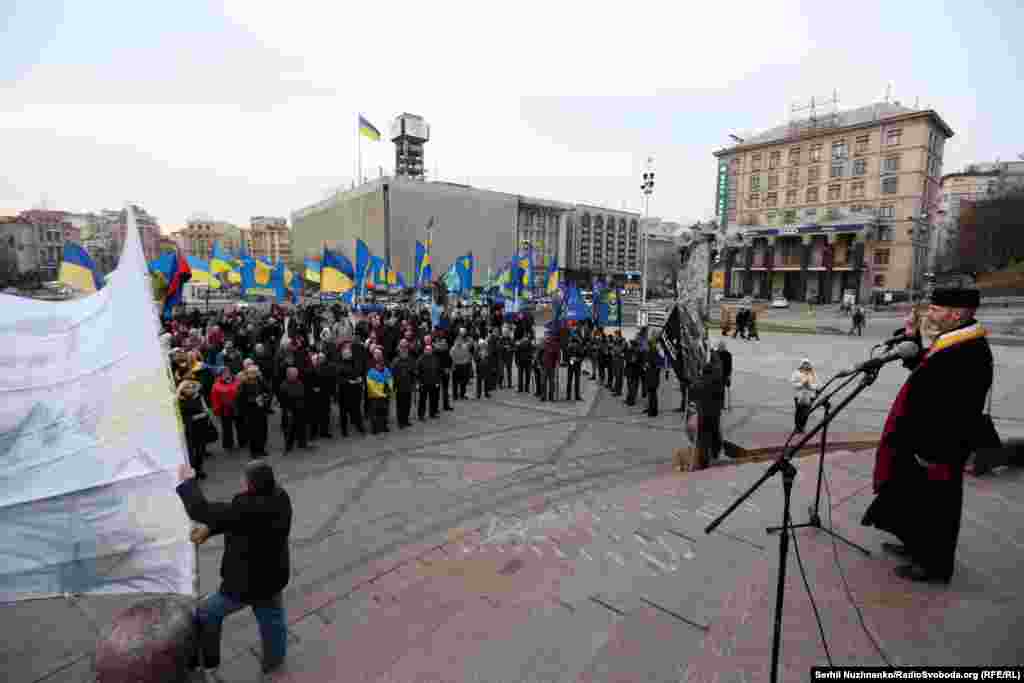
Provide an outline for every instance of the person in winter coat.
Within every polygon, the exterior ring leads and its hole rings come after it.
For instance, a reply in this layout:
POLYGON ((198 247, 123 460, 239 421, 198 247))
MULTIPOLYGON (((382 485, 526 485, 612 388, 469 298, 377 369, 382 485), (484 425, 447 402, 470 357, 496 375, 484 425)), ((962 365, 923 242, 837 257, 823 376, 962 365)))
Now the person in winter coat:
MULTIPOLYGON (((258 623, 262 644, 262 670, 267 675, 281 666, 287 653, 287 623, 282 594, 290 579, 289 541, 293 514, 290 496, 276 483, 272 468, 263 459, 247 463, 244 471, 242 492, 235 495, 230 503, 208 501, 195 480, 195 472, 183 465, 179 467, 177 492, 190 518, 199 523, 191 533, 192 541, 199 546, 214 535, 224 534, 225 540, 220 572, 222 581, 218 590, 208 595, 197 609, 196 624, 203 665, 207 671, 216 670, 220 663, 220 645, 222 625, 225 617, 246 607, 252 608, 258 623)), ((198 666, 198 650, 192 660, 193 666, 198 666)))
POLYGON ((467 338, 465 328, 463 328, 454 342, 450 351, 452 362, 452 373, 454 385, 453 390, 453 398, 457 400, 466 400, 472 367, 473 357, 470 344, 467 338))
POLYGON ((199 383, 193 380, 185 379, 180 384, 177 391, 177 396, 185 429, 185 434, 190 464, 198 474, 200 479, 205 479, 204 464, 209 433, 210 421, 202 395, 199 383))
POLYGON ((396 407, 396 420, 399 428, 403 429, 411 426, 410 419, 413 391, 415 386, 416 362, 410 354, 409 342, 404 339, 398 343, 398 355, 390 366, 394 384, 396 407))
POLYGON ((440 360, 438 353, 432 346, 426 346, 417 364, 416 373, 420 383, 420 391, 418 407, 418 416, 420 421, 424 421, 426 417, 426 410, 429 400, 430 418, 439 418, 438 395, 442 372, 440 360))
POLYGON ((224 349, 214 364, 218 366, 225 366, 229 368, 234 376, 238 376, 242 369, 243 358, 241 354, 237 349, 232 340, 226 340, 224 344, 224 349))
POLYGON ((291 452, 297 439, 300 448, 305 449, 309 447, 307 438, 311 427, 307 422, 310 407, 309 394, 309 386, 300 380, 298 369, 290 366, 286 371, 286 376, 279 389, 279 395, 283 411, 289 415, 285 437, 285 454, 291 452))
POLYGON ((701 378, 693 385, 692 393, 698 407, 698 419, 699 431, 698 442, 702 457, 702 467, 706 467, 719 457, 723 444, 721 432, 721 414, 724 404, 725 390, 722 377, 714 364, 709 363, 704 366, 701 378))
POLYGON ((581 368, 584 356, 584 350, 576 332, 573 332, 568 342, 566 349, 566 353, 568 366, 566 396, 566 401, 574 400, 577 401, 582 400, 580 390, 581 368))
POLYGON ((258 368, 253 362, 242 375, 242 382, 236 398, 236 411, 242 420, 250 450, 250 455, 253 459, 267 456, 266 445, 268 431, 268 409, 271 398, 269 388, 264 382, 258 368))
POLYGON ((658 392, 660 381, 661 370, 657 352, 653 344, 649 344, 645 355, 644 374, 644 384, 646 388, 648 403, 647 415, 655 418, 658 414, 658 392))
POLYGON ((500 349, 499 354, 500 359, 499 378, 499 388, 512 388, 512 368, 515 349, 511 328, 505 330, 503 335, 500 338, 499 345, 500 349))
POLYGON ((535 351, 534 346, 534 339, 532 335, 524 334, 517 343, 515 355, 518 375, 517 393, 530 393, 532 359, 535 351))
POLYGON ((798 433, 803 433, 808 419, 811 406, 815 396, 815 392, 819 387, 818 379, 810 359, 804 357, 799 367, 791 376, 790 381, 795 390, 794 402, 795 408, 795 428, 798 433))
POLYGON ((643 368, 643 358, 640 349, 639 341, 635 338, 630 341, 624 354, 626 378, 627 378, 627 388, 625 405, 630 406, 635 406, 643 368))
MULTIPOLYGON (((561 352, 558 335, 550 334, 544 340, 543 360, 544 386, 547 400, 552 402, 556 400, 556 374, 561 358, 561 352)), ((543 395, 541 401, 546 399, 543 395)))
POLYGON ((342 346, 341 361, 338 368, 338 391, 340 411, 340 428, 343 436, 348 437, 350 421, 361 434, 365 434, 362 409, 365 391, 365 374, 361 369, 354 357, 354 344, 348 343, 342 346))
POLYGON ((384 354, 382 349, 377 349, 374 353, 374 367, 369 370, 366 377, 367 393, 370 406, 371 431, 374 435, 390 431, 387 425, 389 409, 389 402, 394 392, 394 385, 391 371, 384 362, 384 354))
POLYGON ((490 398, 491 387, 492 381, 491 377, 493 365, 488 346, 486 343, 482 343, 477 346, 476 361, 476 398, 480 399, 482 393, 485 398, 490 398))
POLYGON ((716 350, 712 353, 712 362, 716 364, 719 368, 722 379, 725 392, 725 410, 729 411, 731 400, 731 380, 733 369, 733 356, 727 349, 725 341, 720 341, 717 346, 716 350))
POLYGON ((224 368, 214 385, 211 394, 211 407, 215 416, 219 419, 221 424, 222 448, 226 451, 235 450, 235 434, 237 430, 237 440, 240 447, 245 445, 244 433, 239 422, 236 420, 235 403, 240 384, 232 374, 230 368, 224 368))

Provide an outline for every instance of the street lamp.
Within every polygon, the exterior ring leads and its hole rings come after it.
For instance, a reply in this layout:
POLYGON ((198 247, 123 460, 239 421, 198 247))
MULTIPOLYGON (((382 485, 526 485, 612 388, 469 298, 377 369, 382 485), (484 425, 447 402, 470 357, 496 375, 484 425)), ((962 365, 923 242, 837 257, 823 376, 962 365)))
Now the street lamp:
POLYGON ((911 233, 911 244, 912 248, 911 259, 911 294, 912 298, 919 288, 919 280, 918 271, 925 266, 918 257, 918 234, 917 225, 922 226, 926 238, 930 238, 929 234, 931 227, 927 220, 927 214, 922 214, 922 216, 908 216, 906 220, 912 222, 913 226, 911 233))
POLYGON ((649 200, 654 188, 654 183, 655 175, 653 169, 653 158, 649 157, 647 163, 647 168, 642 175, 643 181, 641 185, 641 189, 644 196, 644 221, 641 233, 642 282, 641 305, 646 303, 648 269, 647 220, 649 216, 649 200))

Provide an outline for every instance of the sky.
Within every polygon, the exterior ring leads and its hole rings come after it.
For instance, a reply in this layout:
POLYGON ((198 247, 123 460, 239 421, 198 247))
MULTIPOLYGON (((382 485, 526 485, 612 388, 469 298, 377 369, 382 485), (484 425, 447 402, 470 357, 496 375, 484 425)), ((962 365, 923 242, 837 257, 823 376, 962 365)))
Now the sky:
MULTIPOLYGON (((462 2, 325 3, 319 0, 179 0, 173 3, 132 3, 110 0, 0 0, 0 213, 41 206, 79 212, 140 203, 170 231, 197 214, 248 226, 250 215, 288 215, 351 183, 358 169, 357 116, 361 113, 386 136, 392 119, 405 111, 423 116, 432 128, 424 153, 429 177, 531 196, 642 210, 641 176, 650 157, 657 176, 649 214, 685 223, 714 217, 715 150, 728 146, 730 132, 742 136, 787 122, 793 105, 838 93, 841 110, 891 99, 936 110, 956 133, 947 144, 943 172, 959 171, 967 162, 1016 159, 1024 150, 1020 113, 1024 108, 1024 45, 1010 33, 1024 25, 1024 5, 1017 0, 893 3, 868 0, 842 7, 823 2, 711 3, 648 2, 641 4, 521 1, 510 5, 462 2)), ((373 176, 393 170, 393 144, 362 139, 363 174, 373 176)))

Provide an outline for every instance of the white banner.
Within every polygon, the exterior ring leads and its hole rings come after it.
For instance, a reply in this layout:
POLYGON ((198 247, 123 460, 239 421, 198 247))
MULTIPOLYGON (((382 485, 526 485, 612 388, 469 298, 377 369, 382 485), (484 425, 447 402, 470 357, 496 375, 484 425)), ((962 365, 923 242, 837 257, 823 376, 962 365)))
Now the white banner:
POLYGON ((82 299, 51 303, 0 294, 0 601, 6 602, 69 593, 193 593, 194 551, 188 539, 189 522, 175 491, 175 469, 187 456, 167 361, 158 341, 159 326, 134 217, 129 209, 127 237, 117 274, 110 286, 82 299))

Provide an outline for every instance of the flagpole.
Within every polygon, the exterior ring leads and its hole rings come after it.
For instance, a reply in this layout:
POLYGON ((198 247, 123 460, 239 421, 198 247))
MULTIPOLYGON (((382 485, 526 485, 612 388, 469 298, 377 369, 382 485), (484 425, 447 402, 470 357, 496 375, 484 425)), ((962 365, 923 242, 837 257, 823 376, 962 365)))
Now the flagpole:
POLYGON ((361 140, 360 125, 357 117, 357 144, 358 154, 357 158, 358 160, 357 185, 362 185, 362 170, 361 147, 361 140))

